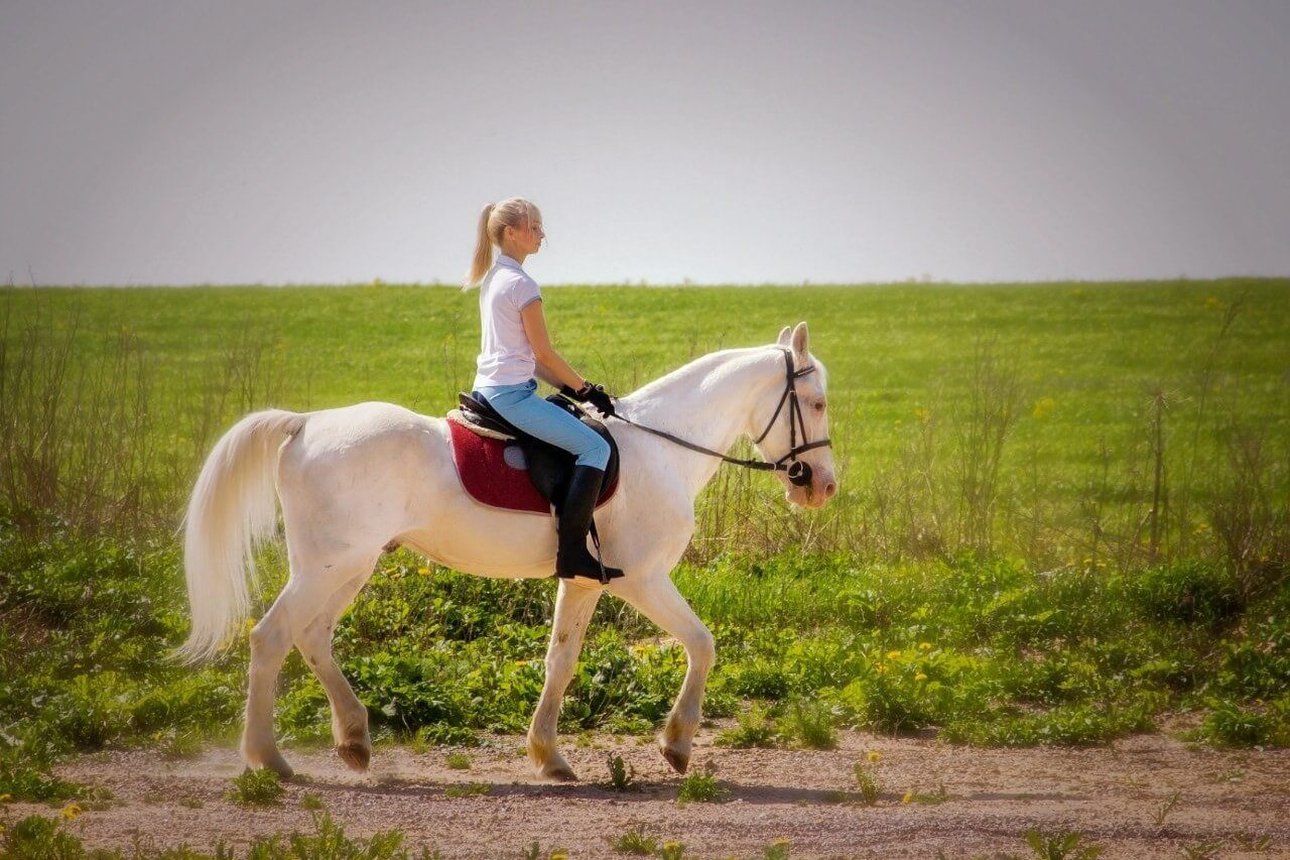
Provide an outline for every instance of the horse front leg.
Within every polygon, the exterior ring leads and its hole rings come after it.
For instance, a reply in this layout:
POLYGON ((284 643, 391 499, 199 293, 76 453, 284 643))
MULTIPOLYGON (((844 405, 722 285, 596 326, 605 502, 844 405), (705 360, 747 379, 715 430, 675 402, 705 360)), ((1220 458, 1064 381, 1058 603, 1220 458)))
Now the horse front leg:
POLYGON ((545 661, 546 673, 543 689, 528 732, 527 747, 529 757, 540 777, 566 781, 575 780, 576 776, 556 745, 558 718, 565 690, 572 678, 585 633, 602 590, 599 585, 585 585, 561 578, 558 587, 551 638, 545 661))
POLYGON ((681 689, 658 740, 661 753, 676 772, 685 774, 689 763, 693 739, 701 719, 701 708, 708 675, 715 661, 715 643, 712 635, 677 589, 667 573, 639 580, 625 579, 615 581, 611 591, 621 597, 682 644, 687 654, 687 670, 681 689))

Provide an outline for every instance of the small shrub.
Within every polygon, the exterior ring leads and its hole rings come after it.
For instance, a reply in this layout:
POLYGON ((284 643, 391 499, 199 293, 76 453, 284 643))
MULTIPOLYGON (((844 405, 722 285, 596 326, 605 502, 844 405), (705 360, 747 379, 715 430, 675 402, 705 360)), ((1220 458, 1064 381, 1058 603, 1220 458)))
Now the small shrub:
POLYGON ((471 760, 465 753, 449 753, 446 758, 446 763, 448 768, 456 770, 469 770, 471 767, 471 760))
POLYGON ((609 783, 611 788, 616 791, 623 792, 637 788, 634 767, 626 763, 620 755, 610 754, 607 759, 607 765, 609 772, 609 783))
POLYGON ((37 802, 62 800, 80 796, 83 791, 80 786, 51 775, 46 767, 39 764, 25 764, 17 760, 17 756, 10 757, 0 750, 0 794, 9 795, 14 801, 28 801, 37 802))
POLYGON ((32 815, 18 821, 6 832, 0 856, 14 860, 46 860, 51 857, 63 860, 77 860, 88 856, 79 838, 66 831, 59 820, 45 818, 38 815, 32 815))
POLYGON ((436 722, 421 727, 416 734, 417 740, 431 746, 452 746, 475 747, 480 746, 481 742, 477 733, 472 729, 460 726, 436 722))
POLYGON ((798 701, 793 704, 788 713, 780 722, 780 732, 783 736, 792 738, 803 746, 811 749, 830 750, 837 747, 837 734, 834 724, 834 716, 830 709, 819 703, 809 703, 798 701))
POLYGON ((755 748, 770 748, 776 746, 779 735, 774 723, 771 719, 767 707, 754 703, 748 710, 738 716, 736 727, 724 730, 717 735, 715 741, 717 745, 740 749, 755 748))
POLYGON ((163 759, 171 761, 190 759, 195 758, 201 754, 203 746, 202 738, 198 733, 194 732, 177 731, 166 735, 161 745, 161 754, 163 759))
POLYGON ((616 853, 640 856, 651 856, 657 853, 660 847, 656 838, 646 833, 642 824, 623 833, 618 839, 611 842, 611 846, 616 853))
POLYGON ((1083 844, 1083 834, 1071 831, 1060 831, 1054 834, 1046 834, 1036 829, 1031 829, 1025 833, 1026 842, 1032 850, 1036 860, 1096 860, 1104 850, 1101 846, 1083 844))
POLYGON ((685 847, 683 843, 676 841, 669 841, 664 843, 658 852, 658 856, 663 860, 683 860, 685 853, 685 847))
POLYGON ((790 843, 788 839, 781 838, 776 840, 764 850, 764 860, 788 860, 790 849, 790 843))
POLYGON ((226 794, 226 798, 237 805, 246 806, 267 806, 280 804, 285 790, 274 772, 265 768, 249 769, 233 779, 233 788, 226 794))
MULTIPOLYGON (((279 858, 333 858, 337 860, 410 860, 410 855, 403 845, 403 834, 397 830, 377 832, 367 839, 347 837, 341 826, 333 821, 328 813, 324 811, 313 813, 314 834, 291 833, 286 847, 281 846, 276 836, 254 842, 248 851, 248 857, 272 860, 279 858)), ((423 850, 419 856, 424 858, 437 857, 439 854, 423 850)))
POLYGON ((875 773, 868 768, 864 762, 856 762, 854 766, 854 772, 858 790, 862 801, 865 805, 872 806, 876 804, 880 794, 880 786, 875 773))
POLYGON ((1272 741, 1277 729, 1276 721, 1272 715, 1244 708, 1232 702, 1226 701, 1217 704, 1198 729, 1197 734, 1199 738, 1216 746, 1235 747, 1248 747, 1268 745, 1272 741))
POLYGON ((324 804, 322 798, 314 792, 305 792, 300 800, 300 804, 303 809, 314 811, 318 811, 324 809, 324 804))
POLYGON ((452 785, 445 788, 444 792, 446 797, 456 799, 474 796, 487 795, 492 790, 490 785, 483 783, 469 783, 461 785, 452 785))
POLYGON ((692 802, 717 802, 725 798, 728 792, 720 786, 715 777, 714 770, 710 764, 703 769, 690 772, 680 783, 677 796, 677 802, 681 804, 692 802))

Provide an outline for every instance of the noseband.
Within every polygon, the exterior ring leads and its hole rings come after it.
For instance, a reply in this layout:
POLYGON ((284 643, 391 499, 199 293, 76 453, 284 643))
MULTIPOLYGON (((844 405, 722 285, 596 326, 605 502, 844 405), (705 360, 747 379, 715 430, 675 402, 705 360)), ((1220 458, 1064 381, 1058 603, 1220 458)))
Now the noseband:
POLYGON ((797 486, 808 486, 813 478, 810 464, 797 459, 798 455, 813 449, 831 446, 829 438, 808 443, 803 414, 796 391, 795 380, 815 371, 814 365, 798 370, 794 369, 791 350, 783 349, 786 365, 786 386, 774 413, 762 433, 753 443, 760 444, 771 431, 786 402, 789 406, 790 450, 783 456, 769 465, 773 469, 786 471, 790 483, 797 486), (800 427, 802 445, 797 442, 800 427), (785 460, 790 461, 787 466, 783 465, 785 460))
POLYGON ((771 431, 787 402, 790 431, 790 450, 776 461, 747 460, 734 458, 689 442, 666 432, 645 426, 618 415, 613 417, 693 451, 717 457, 725 462, 756 470, 775 471, 785 471, 789 482, 796 486, 809 486, 813 476, 810 464, 797 459, 798 455, 814 449, 831 446, 831 441, 827 438, 813 442, 807 442, 804 418, 795 387, 795 380, 815 371, 814 366, 808 366, 798 370, 794 368, 791 350, 782 347, 786 364, 786 376, 785 389, 773 414, 764 431, 754 440, 754 444, 760 444, 771 431), (799 428, 801 435, 801 444, 797 443, 799 428))

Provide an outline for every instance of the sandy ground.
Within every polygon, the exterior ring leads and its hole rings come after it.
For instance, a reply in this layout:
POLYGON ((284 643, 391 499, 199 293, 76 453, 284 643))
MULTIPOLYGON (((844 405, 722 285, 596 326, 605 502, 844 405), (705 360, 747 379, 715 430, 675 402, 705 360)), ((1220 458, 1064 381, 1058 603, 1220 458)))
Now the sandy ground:
MULTIPOLYGON (((573 858, 617 858, 610 842, 635 826, 660 839, 684 842, 686 858, 760 858, 775 840, 788 839, 792 858, 906 858, 1033 857, 1022 836, 1029 829, 1073 829, 1104 848, 1103 858, 1211 857, 1290 858, 1290 751, 1221 751, 1192 747, 1165 734, 1135 737, 1095 749, 980 750, 921 740, 846 733, 837 751, 731 750, 711 746, 716 728, 704 728, 696 741, 695 766, 711 761, 729 797, 724 803, 675 803, 679 780, 650 744, 632 738, 564 739, 566 755, 583 781, 552 786, 533 779, 519 737, 493 738, 487 747, 468 750, 470 770, 449 769, 445 749, 418 754, 404 747, 378 746, 369 773, 352 773, 329 751, 287 751, 298 773, 279 808, 243 809, 224 798, 242 765, 232 748, 210 748, 197 758, 173 762, 147 751, 101 753, 69 763, 59 770, 67 778, 108 788, 114 798, 102 809, 88 809, 70 825, 91 847, 178 846, 210 850, 218 838, 242 847, 253 837, 312 828, 311 812, 300 805, 305 794, 315 794, 351 837, 397 827, 411 844, 436 848, 447 858, 522 858, 536 839, 544 857, 561 847, 573 858), (874 768, 883 793, 875 806, 864 806, 854 795, 853 765, 872 750, 882 757, 874 768), (607 757, 617 753, 634 768, 640 789, 622 794, 609 789, 607 757), (444 789, 472 785, 485 786, 488 793, 453 798, 444 789)), ((11 821, 33 812, 57 815, 49 806, 10 803, 0 814, 11 821)))

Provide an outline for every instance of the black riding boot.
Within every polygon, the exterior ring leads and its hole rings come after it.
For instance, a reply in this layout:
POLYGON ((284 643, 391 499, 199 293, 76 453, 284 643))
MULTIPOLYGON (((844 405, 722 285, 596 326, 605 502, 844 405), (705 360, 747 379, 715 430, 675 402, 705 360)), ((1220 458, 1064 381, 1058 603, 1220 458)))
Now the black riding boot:
POLYGON ((602 564, 588 551, 586 540, 592 520, 592 516, 600 493, 604 472, 592 466, 579 465, 574 467, 558 521, 558 550, 556 564, 556 574, 563 579, 584 576, 603 582, 624 575, 621 569, 604 567, 602 576, 602 564))

